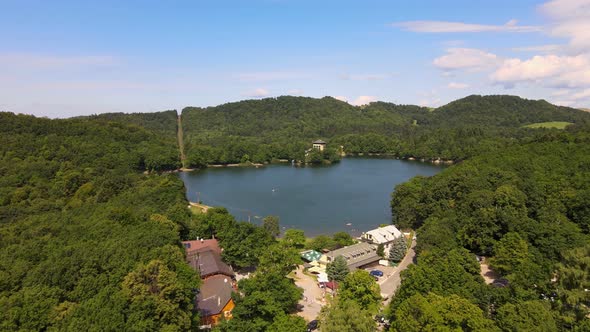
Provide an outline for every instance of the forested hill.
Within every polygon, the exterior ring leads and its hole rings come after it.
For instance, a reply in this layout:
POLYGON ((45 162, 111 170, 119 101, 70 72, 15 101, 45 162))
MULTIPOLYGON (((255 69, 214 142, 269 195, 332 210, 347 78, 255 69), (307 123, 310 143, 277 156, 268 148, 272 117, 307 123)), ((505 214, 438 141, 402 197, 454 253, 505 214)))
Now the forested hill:
POLYGON ((93 330, 114 331, 189 330, 194 323, 192 312, 193 291, 199 284, 199 279, 185 263, 179 240, 187 232, 185 223, 189 219, 182 181, 174 174, 142 173, 147 170, 176 169, 179 165, 177 149, 159 135, 137 126, 84 119, 52 120, 0 112, 0 231, 0 331, 88 331, 93 330))
POLYGON ((483 154, 450 168, 430 178, 418 177, 396 187, 391 202, 394 224, 417 229, 417 263, 402 274, 402 283, 390 307, 394 331, 416 331, 449 327, 472 331, 589 331, 590 284, 590 126, 546 133, 530 142, 483 154), (494 285, 485 285, 475 254, 487 256, 487 262, 498 275, 494 285))
POLYGON ((176 140, 177 124, 177 112, 174 110, 167 110, 169 111, 142 113, 106 113, 82 117, 79 118, 105 122, 116 122, 131 125, 135 125, 160 134, 167 139, 176 140))
POLYGON ((473 95, 452 102, 438 108, 434 111, 429 119, 431 125, 444 126, 451 126, 459 124, 470 125, 504 127, 519 127, 529 124, 543 122, 561 121, 566 122, 577 123, 588 121, 590 117, 586 114, 577 109, 553 105, 544 100, 529 100, 514 96, 500 95, 483 96, 473 95))
POLYGON ((427 159, 463 159, 494 148, 501 148, 517 139, 534 135, 539 132, 529 129, 520 129, 523 125, 541 122, 558 121, 579 124, 590 120, 590 114, 572 108, 560 107, 541 101, 533 101, 511 96, 470 96, 453 102, 432 111, 423 107, 377 102, 365 106, 357 107, 330 97, 320 99, 284 96, 259 100, 250 100, 205 108, 186 107, 182 113, 186 150, 189 163, 193 166, 215 163, 233 163, 248 159, 255 162, 263 162, 275 159, 302 159, 303 151, 309 147, 311 141, 320 138, 329 142, 328 147, 336 149, 342 145, 346 153, 387 153, 402 157, 415 157, 427 159))

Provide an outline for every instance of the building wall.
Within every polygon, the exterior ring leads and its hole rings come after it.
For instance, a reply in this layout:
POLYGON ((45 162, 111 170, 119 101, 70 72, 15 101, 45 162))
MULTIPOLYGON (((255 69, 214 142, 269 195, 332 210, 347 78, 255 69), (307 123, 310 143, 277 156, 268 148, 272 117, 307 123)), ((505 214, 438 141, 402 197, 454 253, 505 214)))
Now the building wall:
POLYGON ((214 326, 218 324, 223 319, 229 320, 233 317, 231 312, 232 312, 235 305, 232 298, 231 300, 227 303, 219 314, 202 317, 201 318, 201 325, 210 325, 214 326))
POLYGON ((325 145, 321 144, 313 144, 313 148, 322 151, 324 150, 325 145))

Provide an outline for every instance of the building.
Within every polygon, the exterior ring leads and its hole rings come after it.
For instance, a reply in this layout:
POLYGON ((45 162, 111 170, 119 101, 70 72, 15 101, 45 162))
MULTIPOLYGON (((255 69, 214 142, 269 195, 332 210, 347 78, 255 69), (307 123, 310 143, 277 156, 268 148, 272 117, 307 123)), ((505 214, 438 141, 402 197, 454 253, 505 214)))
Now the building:
POLYGON ((209 249, 194 253, 189 256, 187 254, 187 259, 188 263, 191 267, 199 272, 202 279, 205 279, 211 276, 218 275, 223 275, 228 277, 233 278, 235 275, 231 267, 223 262, 219 254, 214 251, 209 249))
POLYGON ((231 297, 231 293, 235 290, 234 273, 231 267, 222 261, 221 256, 222 251, 216 239, 200 239, 192 241, 182 241, 185 250, 187 263, 194 269, 199 272, 203 282, 195 298, 195 310, 199 311, 201 319, 201 328, 210 328, 216 325, 222 317, 225 319, 232 319, 231 313, 235 305, 231 297))
POLYGON ((324 151, 325 147, 327 143, 325 141, 321 140, 317 140, 312 143, 312 147, 320 151, 324 151))
POLYGON ((377 253, 377 246, 364 242, 363 242, 331 251, 323 255, 322 256, 319 261, 321 265, 326 265, 334 260, 337 256, 342 256, 346 259, 348 268, 351 270, 365 266, 379 261, 381 258, 377 253))
POLYGON ((195 308, 199 311, 201 319, 201 328, 209 328, 218 324, 222 317, 225 319, 232 319, 232 311, 235 306, 231 296, 233 290, 232 281, 229 277, 222 275, 215 275, 204 280, 195 300, 195 308))
POLYGON ((363 233, 360 239, 366 242, 377 245, 383 245, 385 255, 387 256, 391 248, 392 243, 397 239, 404 236, 394 225, 387 225, 389 226, 382 227, 363 233))
POLYGON ((185 247, 187 263, 194 269, 199 272, 202 279, 205 279, 211 276, 221 274, 233 278, 235 275, 231 267, 223 262, 221 259, 221 251, 217 239, 210 239, 206 240, 202 239, 201 240, 189 241, 183 241, 183 246, 185 247))

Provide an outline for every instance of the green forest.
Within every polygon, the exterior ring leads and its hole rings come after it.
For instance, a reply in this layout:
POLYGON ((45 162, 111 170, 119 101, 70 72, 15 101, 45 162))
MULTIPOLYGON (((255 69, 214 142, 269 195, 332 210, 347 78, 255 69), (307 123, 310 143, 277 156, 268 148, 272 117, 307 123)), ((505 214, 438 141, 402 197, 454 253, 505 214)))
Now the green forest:
POLYGON ((402 273, 402 284, 389 309, 394 331, 420 331, 442 326, 475 331, 561 331, 565 330, 588 331, 590 324, 588 317, 590 276, 590 127, 579 127, 569 130, 541 135, 530 142, 504 150, 480 155, 446 170, 432 178, 417 177, 397 187, 392 196, 391 206, 395 225, 417 229, 417 263, 402 273), (502 283, 489 286, 484 283, 475 254, 489 257, 489 264, 501 277, 502 283), (460 312, 454 310, 458 305, 462 308, 460 312))
POLYGON ((328 142, 329 153, 333 154, 342 147, 346 154, 387 154, 402 158, 461 160, 495 149, 501 149, 537 134, 538 130, 522 127, 534 123, 558 121, 580 124, 590 122, 590 114, 571 108, 555 106, 545 101, 528 100, 513 96, 478 96, 474 95, 450 103, 433 110, 413 105, 399 105, 382 102, 375 102, 365 106, 357 107, 330 97, 319 99, 287 96, 257 100, 249 100, 205 108, 187 107, 181 113, 188 167, 200 167, 210 164, 240 163, 245 155, 247 160, 260 163, 281 159, 305 160, 304 153, 314 139, 322 139, 328 142))
MULTIPOLYGON (((469 96, 433 110, 416 106, 376 102, 359 108, 332 98, 283 97, 244 101, 206 108, 185 107, 181 115, 185 147, 177 145, 178 115, 175 111, 127 114, 113 113, 66 119, 50 119, 0 112, 0 320, 0 331, 197 331, 200 319, 194 310, 194 297, 200 286, 200 276, 186 264, 181 240, 215 236, 219 240, 224 261, 236 268, 257 267, 251 277, 239 282, 240 294, 234 294, 234 318, 219 325, 216 331, 305 331, 306 322, 293 314, 303 293, 288 275, 300 261, 298 253, 302 248, 333 249, 352 243, 346 233, 306 240, 302 231, 291 230, 278 240, 276 227, 260 226, 237 220, 221 207, 197 215, 188 210, 182 180, 172 172, 182 167, 179 149, 185 148, 187 167, 247 162, 272 162, 278 159, 304 160, 313 140, 322 139, 328 142, 326 153, 313 158, 335 160, 341 146, 346 154, 388 154, 394 157, 453 160, 457 163, 432 178, 417 177, 395 188, 391 196, 392 222, 399 227, 417 230, 417 262, 403 273, 401 286, 383 314, 391 321, 390 331, 590 331, 590 261, 590 113, 512 96, 469 96), (478 256, 500 275, 498 282, 488 286, 481 277, 478 256), (525 127, 544 122, 570 122, 564 129, 525 127)), ((338 271, 341 286, 338 298, 320 313, 321 331, 373 331, 381 299, 374 279, 365 271, 338 271)))

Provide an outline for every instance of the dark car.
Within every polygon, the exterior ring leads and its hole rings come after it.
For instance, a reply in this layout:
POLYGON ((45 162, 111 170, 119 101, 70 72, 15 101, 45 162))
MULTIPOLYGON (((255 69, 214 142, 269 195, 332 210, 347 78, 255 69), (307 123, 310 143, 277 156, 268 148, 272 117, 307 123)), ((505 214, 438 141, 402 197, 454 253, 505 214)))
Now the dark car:
POLYGON ((318 325, 318 320, 313 320, 309 322, 307 326, 307 331, 309 332, 313 331, 317 329, 319 324, 318 325))
POLYGON ((378 270, 374 270, 370 271, 370 273, 372 276, 381 277, 384 275, 382 271, 378 270))

